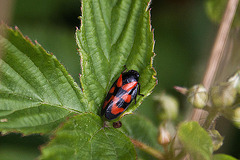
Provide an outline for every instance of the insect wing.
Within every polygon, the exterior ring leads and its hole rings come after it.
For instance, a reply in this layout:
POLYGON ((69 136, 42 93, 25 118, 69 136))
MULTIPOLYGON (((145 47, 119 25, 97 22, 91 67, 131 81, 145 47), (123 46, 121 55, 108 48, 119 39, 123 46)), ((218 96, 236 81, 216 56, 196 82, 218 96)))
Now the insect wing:
POLYGON ((110 120, 114 119, 121 115, 128 107, 132 101, 136 96, 137 94, 138 84, 136 84, 132 89, 127 92, 121 88, 118 91, 116 95, 112 101, 109 104, 106 110, 105 117, 110 120))
POLYGON ((114 82, 107 95, 105 99, 104 103, 102 107, 101 113, 102 117, 106 111, 106 110, 112 102, 114 98, 122 84, 122 74, 121 74, 118 79, 114 82))
POLYGON ((127 72, 122 72, 122 73, 119 77, 114 83, 110 89, 105 99, 103 106, 102 105, 101 115, 106 117, 109 120, 115 119, 116 118, 122 114, 128 107, 134 98, 136 101, 136 97, 138 93, 138 87, 140 87, 140 85, 138 82, 139 74, 137 71, 131 70, 127 72))

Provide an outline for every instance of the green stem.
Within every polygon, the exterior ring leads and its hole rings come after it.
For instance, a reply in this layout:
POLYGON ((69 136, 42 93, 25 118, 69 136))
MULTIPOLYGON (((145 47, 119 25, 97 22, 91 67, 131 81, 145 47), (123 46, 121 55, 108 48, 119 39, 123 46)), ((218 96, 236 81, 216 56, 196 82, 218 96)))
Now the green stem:
POLYGON ((209 111, 209 115, 207 116, 206 120, 203 125, 203 126, 205 129, 209 129, 209 128, 217 117, 219 112, 217 111, 219 110, 213 110, 213 109, 209 111))
POLYGON ((164 158, 163 154, 159 151, 143 143, 133 139, 131 139, 132 143, 137 147, 143 151, 147 153, 160 160, 164 160, 164 158))
POLYGON ((182 160, 183 158, 186 154, 186 152, 185 151, 181 151, 175 158, 175 160, 182 160))

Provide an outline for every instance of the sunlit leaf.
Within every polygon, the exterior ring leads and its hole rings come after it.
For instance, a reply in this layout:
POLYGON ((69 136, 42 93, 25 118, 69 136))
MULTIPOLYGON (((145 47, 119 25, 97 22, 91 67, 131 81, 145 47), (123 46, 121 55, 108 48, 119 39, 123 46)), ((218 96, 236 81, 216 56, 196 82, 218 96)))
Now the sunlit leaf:
POLYGON ((6 27, 5 25, 1 25, 0 32, 0 46, 4 54, 2 56, 0 60, 0 131, 4 132, 13 131, 20 131, 27 134, 34 133, 44 133, 52 130, 63 120, 72 113, 78 113, 87 111, 85 100, 83 99, 81 90, 73 80, 66 70, 58 61, 55 56, 46 52, 38 43, 34 44, 27 38, 22 35, 18 29, 14 30, 6 27))
MULTIPOLYGON (((128 69, 132 69, 137 70, 140 74, 141 94, 149 95, 151 91, 156 84, 156 80, 153 76, 157 75, 152 67, 152 59, 154 55, 153 50, 153 43, 154 45, 153 35, 150 24, 150 18, 148 6, 149 0, 132 0, 134 1, 124 0, 120 1, 114 0, 94 1, 96 0, 82 0, 82 6, 81 29, 76 31, 76 35, 77 43, 80 49, 82 70, 81 81, 84 93, 89 102, 91 111, 95 113, 99 113, 100 108, 109 89, 113 83, 124 69, 123 65, 126 65, 128 69)), ((136 106, 133 104, 126 112, 131 112, 137 108, 144 97, 139 96, 136 106)))

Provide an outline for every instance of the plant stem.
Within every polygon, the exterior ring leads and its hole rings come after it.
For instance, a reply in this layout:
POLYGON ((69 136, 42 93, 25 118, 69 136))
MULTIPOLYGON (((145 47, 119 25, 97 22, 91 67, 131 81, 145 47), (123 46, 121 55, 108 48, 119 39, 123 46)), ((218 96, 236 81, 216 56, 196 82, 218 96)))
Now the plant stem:
POLYGON ((159 151, 143 143, 133 139, 131 139, 132 143, 137 147, 143 151, 148 153, 154 157, 160 160, 164 160, 164 158, 163 154, 159 151))
MULTIPOLYGON (((202 83, 207 90, 209 90, 209 89, 215 80, 216 76, 221 60, 222 62, 223 57, 227 57, 223 55, 228 53, 224 51, 225 45, 227 41, 236 10, 239 2, 239 0, 228 0, 227 6, 223 17, 216 37, 215 42, 212 49, 210 58, 208 64, 202 83)), ((212 113, 209 114, 208 117, 206 116, 207 112, 201 109, 194 109, 191 116, 191 120, 198 121, 196 122, 200 123, 200 120, 206 120, 206 117, 207 117, 207 120, 204 125, 204 126, 208 128, 211 125, 217 114, 215 115, 212 113)), ((188 153, 184 158, 184 159, 188 159, 189 155, 188 153)))
MULTIPOLYGON (((182 160, 184 155, 187 153, 185 151, 181 151, 174 159, 175 160, 182 160)), ((186 157, 185 156, 185 158, 186 158, 186 157)))
MULTIPOLYGON (((227 6, 222 20, 216 37, 215 42, 212 49, 211 54, 205 74, 202 82, 206 89, 209 90, 215 79, 217 71, 221 62, 223 57, 226 57, 223 55, 228 53, 227 52, 223 52, 225 47, 226 42, 229 34, 234 17, 236 11, 237 5, 238 7, 239 0, 229 0, 227 6)), ((200 109, 194 109, 192 113, 191 120, 193 120, 199 122, 201 118, 206 117, 206 112, 200 109)))
POLYGON ((209 129, 209 128, 217 117, 217 116, 219 112, 216 110, 215 111, 211 110, 209 113, 209 115, 207 117, 203 126, 205 129, 209 129))

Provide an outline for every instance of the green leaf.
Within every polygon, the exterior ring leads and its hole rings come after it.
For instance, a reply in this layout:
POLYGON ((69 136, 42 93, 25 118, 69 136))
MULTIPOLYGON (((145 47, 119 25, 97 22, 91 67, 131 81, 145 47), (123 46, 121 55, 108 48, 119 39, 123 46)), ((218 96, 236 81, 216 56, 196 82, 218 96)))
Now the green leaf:
POLYGON ((158 135, 158 130, 156 126, 154 126, 152 122, 144 117, 139 115, 133 114, 135 115, 129 115, 125 116, 121 119, 122 125, 121 130, 125 133, 132 138, 133 138, 140 141, 152 146, 152 147, 159 148, 160 145, 157 142, 156 138, 158 135))
MULTIPOLYGON (((122 126, 120 129, 130 137, 141 142, 142 142, 155 149, 161 150, 162 149, 158 143, 157 140, 158 135, 158 131, 157 127, 153 125, 153 123, 144 117, 139 115, 126 115, 128 116, 124 116, 121 120, 122 124, 122 126)), ((150 156, 144 152, 138 149, 137 148, 138 158, 148 159, 152 159, 154 158, 150 156)))
MULTIPOLYGON (((226 8, 228 0, 206 0, 206 10, 207 14, 212 21, 215 22, 220 23, 221 21, 226 8)), ((239 4, 237 10, 238 11, 236 11, 233 23, 233 26, 238 27, 236 26, 240 26, 240 13, 239 4)))
POLYGON ((58 159, 92 159, 117 160, 126 159, 130 160, 132 159, 136 159, 136 153, 133 145, 129 139, 121 132, 114 128, 102 128, 102 121, 100 117, 93 114, 82 114, 71 118, 59 129, 58 129, 54 138, 47 146, 42 149, 43 156, 40 158, 45 160, 58 159))
POLYGON ((178 131, 178 137, 185 150, 191 155, 194 160, 210 160, 213 151, 213 147, 211 139, 208 133, 196 122, 185 122, 180 125, 178 131))
MULTIPOLYGON (((153 35, 150 24, 150 15, 148 7, 149 0, 132 0, 134 1, 124 0, 120 1, 114 0, 104 0, 100 1, 90 0, 82 0, 82 6, 81 29, 76 31, 76 35, 77 43, 80 49, 81 61, 82 68, 81 83, 86 97, 91 105, 90 108, 93 113, 99 113, 101 106, 108 91, 113 83, 124 69, 123 65, 126 65, 128 69, 132 69, 137 70, 140 74, 141 93, 147 97, 156 84, 156 79, 153 77, 156 75, 155 71, 152 67, 152 59, 154 55, 153 50, 153 43, 154 45, 153 35)), ((124 113, 130 113, 138 107, 143 99, 140 95, 136 105, 134 104, 124 113)))
POLYGON ((231 156, 223 154, 216 154, 213 156, 213 160, 237 160, 237 159, 231 156))
POLYGON ((0 131, 4 132, 15 131, 22 132, 26 134, 37 133, 46 133, 52 130, 69 115, 73 113, 86 112, 86 103, 82 96, 83 96, 80 89, 66 70, 58 61, 55 56, 46 52, 38 43, 34 44, 27 38, 22 35, 18 29, 14 30, 6 27, 5 25, 0 25, 0 46, 2 49, 4 54, 0 60, 0 131))

